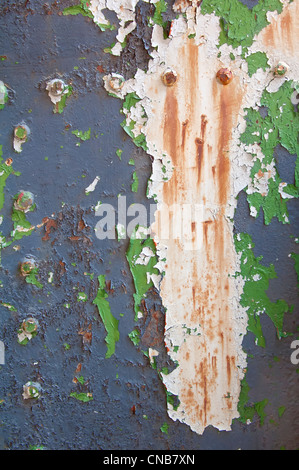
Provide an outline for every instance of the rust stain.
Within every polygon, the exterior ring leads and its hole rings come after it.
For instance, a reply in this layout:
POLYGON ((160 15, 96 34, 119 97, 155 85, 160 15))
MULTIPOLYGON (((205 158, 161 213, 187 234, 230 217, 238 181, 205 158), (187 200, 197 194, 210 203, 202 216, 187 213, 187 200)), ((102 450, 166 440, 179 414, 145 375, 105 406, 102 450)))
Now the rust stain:
POLYGON ((204 142, 201 138, 196 138, 195 140, 197 157, 198 173, 198 181, 200 181, 201 172, 203 156, 204 142))
POLYGON ((82 329, 79 330, 78 334, 82 336, 83 340, 83 345, 88 345, 91 343, 92 339, 92 326, 93 325, 89 324, 86 330, 82 329))
POLYGON ((178 164, 178 155, 177 151, 178 147, 178 137, 181 133, 180 131, 181 127, 180 122, 178 116, 178 105, 175 93, 175 89, 169 89, 166 99, 165 103, 164 112, 164 128, 165 144, 173 158, 174 164, 178 164))
POLYGON ((285 7, 282 13, 267 26, 259 35, 265 45, 272 49, 270 51, 277 50, 282 52, 284 58, 284 54, 296 54, 298 50, 299 36, 299 25, 298 21, 299 13, 299 2, 293 2, 285 7))
POLYGON ((56 230, 57 228, 57 221, 48 217, 44 217, 46 218, 43 218, 42 222, 44 225, 45 230, 45 234, 42 238, 43 241, 48 241, 50 238, 50 234, 52 231, 52 229, 56 230))
POLYGON ((182 143, 181 145, 184 150, 185 143, 186 137, 186 135, 187 127, 189 123, 189 120, 187 120, 183 122, 182 127, 182 143))
POLYGON ((197 156, 198 174, 198 182, 200 182, 201 176, 202 161, 204 156, 204 152, 205 134, 207 124, 207 120, 205 115, 201 115, 201 135, 199 139, 198 136, 195 140, 197 156))
POLYGON ((167 90, 165 94, 163 132, 163 146, 171 157, 174 168, 173 177, 163 185, 163 202, 170 206, 175 203, 181 205, 189 203, 203 205, 203 220, 191 220, 192 236, 197 227, 202 226, 202 239, 192 237, 193 250, 185 250, 181 240, 168 239, 167 244, 169 256, 166 274, 161 287, 161 295, 172 306, 175 298, 175 309, 167 308, 172 320, 183 321, 175 311, 181 312, 187 324, 200 325, 201 336, 190 336, 179 349, 178 361, 180 365, 179 379, 180 385, 179 396, 182 407, 188 415, 189 425, 200 430, 210 424, 217 424, 218 415, 227 422, 223 425, 228 427, 233 409, 233 401, 223 398, 227 391, 238 387, 236 358, 236 348, 233 331, 233 313, 229 300, 232 294, 230 275, 234 273, 234 247, 230 228, 225 218, 225 208, 230 197, 231 185, 230 143, 233 128, 236 124, 243 93, 238 77, 234 77, 233 85, 222 86, 216 79, 216 61, 207 59, 205 51, 189 41, 176 53, 180 60, 180 69, 185 71, 175 88, 167 90), (206 209, 217 207, 215 217, 206 209), (222 413, 218 412, 221 403, 222 413))
POLYGON ((146 348, 153 347, 162 349, 164 344, 164 332, 162 327, 164 323, 164 316, 162 312, 153 308, 149 310, 144 308, 144 314, 140 328, 141 328, 141 345, 146 348))

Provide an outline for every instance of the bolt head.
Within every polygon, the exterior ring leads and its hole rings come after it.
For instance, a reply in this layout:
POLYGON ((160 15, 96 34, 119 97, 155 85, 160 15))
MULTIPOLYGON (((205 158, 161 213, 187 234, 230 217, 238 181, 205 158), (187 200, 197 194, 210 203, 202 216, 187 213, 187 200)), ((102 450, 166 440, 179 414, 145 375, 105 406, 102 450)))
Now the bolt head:
POLYGON ((22 276, 26 277, 27 276, 37 267, 37 263, 35 259, 32 257, 30 257, 28 256, 21 261, 20 266, 20 271, 22 275, 22 276))
POLYGON ((284 76, 288 70, 289 68, 287 64, 283 62, 279 62, 275 67, 273 72, 275 76, 284 76))
POLYGON ((162 80, 165 86, 170 87, 174 85, 176 83, 177 79, 177 73, 172 69, 167 69, 162 75, 162 80))
POLYGON ((28 135, 28 131, 26 127, 22 125, 18 125, 14 130, 14 136, 17 140, 21 141, 25 141, 27 139, 28 135))
POLYGON ((36 332, 38 328, 38 324, 37 320, 33 319, 31 316, 30 318, 28 318, 22 322, 22 329, 27 333, 32 334, 36 332))
POLYGON ((114 90, 114 91, 118 91, 122 89, 123 86, 125 81, 124 77, 118 74, 112 74, 110 79, 109 82, 110 88, 114 90))
POLYGON ((36 399, 40 397, 41 389, 41 388, 40 384, 35 382, 29 381, 23 387, 23 392, 24 390, 23 397, 25 399, 36 399))
POLYGON ((233 79, 233 75, 230 69, 226 68, 223 68, 219 69, 216 75, 216 77, 221 84, 225 85, 229 84, 232 80, 233 79))
POLYGON ((34 197, 32 193, 28 191, 20 191, 17 195, 15 199, 14 205, 15 209, 23 212, 27 212, 30 210, 34 203, 34 197))
POLYGON ((55 80, 53 80, 50 87, 50 91, 52 95, 57 96, 61 96, 63 93, 66 87, 66 84, 62 81, 64 80, 57 79, 55 80))

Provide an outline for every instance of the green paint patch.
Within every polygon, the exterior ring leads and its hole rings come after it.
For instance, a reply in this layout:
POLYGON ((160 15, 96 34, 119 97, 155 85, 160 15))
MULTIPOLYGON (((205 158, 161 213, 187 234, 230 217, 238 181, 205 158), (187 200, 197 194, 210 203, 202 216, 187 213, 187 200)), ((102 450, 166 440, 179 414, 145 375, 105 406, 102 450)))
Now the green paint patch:
POLYGON ((168 434, 169 426, 166 422, 160 427, 160 431, 163 433, 168 434))
POLYGON ((166 390, 166 398, 168 407, 170 405, 173 410, 177 411, 180 405, 180 401, 177 395, 175 395, 170 392, 166 390))
POLYGON ((139 181, 136 171, 134 171, 133 176, 133 182, 131 186, 131 188, 132 192, 138 193, 139 181))
POLYGON ((248 150, 253 156, 254 163, 251 172, 251 176, 253 184, 253 189, 247 190, 247 199, 250 206, 255 209, 257 218, 261 209, 263 210, 266 226, 270 223, 273 217, 277 217, 280 222, 284 223, 288 223, 288 216, 287 203, 291 197, 299 197, 299 145, 298 141, 299 125, 299 114, 294 111, 294 107, 291 101, 291 97, 294 91, 292 84, 289 82, 285 82, 276 93, 270 93, 265 90, 261 99, 261 106, 266 107, 268 112, 264 119, 260 114, 258 110, 248 109, 246 118, 247 124, 245 131, 239 139, 246 145, 258 144, 263 155, 262 160, 248 150), (285 184, 280 177, 275 166, 274 149, 279 144, 289 151, 289 153, 298 155, 296 163, 294 178, 294 184, 285 184), (259 179, 265 177, 268 179, 268 188, 266 192, 259 191, 259 179), (281 196, 281 186, 283 183, 283 189, 284 197, 281 196))
POLYGON ((63 111, 66 105, 66 102, 67 98, 71 96, 73 91, 73 89, 69 84, 68 86, 67 84, 66 89, 62 95, 60 100, 59 102, 55 104, 53 112, 55 113, 62 114, 63 111))
POLYGON ((70 392, 70 397, 72 397, 78 400, 87 403, 85 402, 89 402, 93 400, 93 397, 91 393, 86 393, 80 392, 82 393, 73 392, 71 394, 70 392))
POLYGON ((107 334, 105 341, 107 344, 107 349, 106 358, 110 358, 115 352, 115 345, 118 340, 119 342, 119 332, 118 327, 119 321, 112 315, 109 302, 106 300, 108 296, 106 290, 106 284, 105 275, 98 276, 98 281, 99 285, 97 295, 93 302, 97 307, 101 318, 104 324, 107 334))
POLYGON ((226 43, 236 48, 242 45, 243 51, 253 43, 254 36, 260 32, 265 27, 269 24, 267 17, 268 11, 276 11, 281 14, 283 6, 280 0, 260 0, 259 3, 250 9, 238 0, 203 0, 201 4, 201 12, 204 14, 214 14, 219 17, 221 32, 219 38, 219 46, 226 43))
POLYGON ((249 398, 249 393, 250 389, 248 383, 244 377, 241 384, 241 389, 238 406, 238 411, 240 415, 239 420, 243 423, 251 422, 256 414, 260 417, 260 425, 262 426, 266 417, 265 408, 268 403, 268 399, 265 399, 252 405, 247 405, 249 398))
MULTIPOLYGON (((112 48, 113 50, 113 48, 116 44, 114 41, 111 45, 103 49, 103 52, 106 53, 113 55, 112 48)), ((117 96, 115 95, 111 94, 113 95, 111 96, 117 96)))
POLYGON ((299 254, 297 253, 292 252, 291 254, 291 258, 294 260, 295 264, 295 269, 297 276, 297 287, 299 291, 299 254))
POLYGON ((26 283, 34 285, 40 289, 43 288, 43 285, 39 282, 38 277, 38 268, 36 267, 32 269, 28 275, 26 275, 25 279, 26 283))
POLYGON ((235 275, 241 275, 245 282, 243 290, 240 300, 240 304, 247 309, 248 321, 248 331, 252 332, 256 338, 256 342, 258 346, 265 347, 265 340, 263 334, 260 320, 260 316, 265 313, 270 318, 274 325, 279 339, 286 336, 283 330, 284 315, 292 310, 284 300, 278 300, 272 303, 266 293, 269 287, 269 280, 277 277, 274 266, 272 264, 268 267, 264 266, 260 263, 262 256, 256 258, 253 253, 254 244, 249 234, 242 233, 235 235, 235 244, 236 250, 240 255, 241 272, 235 275))
POLYGON ((88 297, 86 293, 84 292, 79 292, 77 297, 77 301, 80 302, 86 302, 88 299, 88 297))
MULTIPOLYGON (((136 136, 134 132, 135 126, 137 122, 132 119, 128 121, 127 116, 129 113, 131 108, 136 106, 136 104, 142 99, 134 92, 127 94, 123 104, 123 107, 121 111, 126 117, 121 125, 124 130, 131 138, 137 147, 143 148, 143 150, 147 151, 147 147, 146 136, 142 132, 136 136)), ((143 107, 143 113, 142 118, 146 118, 145 111, 143 107)))
POLYGON ((121 155, 122 157, 123 150, 119 149, 117 149, 116 154, 118 157, 120 161, 121 159, 121 155))
POLYGON ((161 26, 163 28, 163 32, 164 38, 165 40, 168 36, 168 25, 167 21, 164 20, 163 15, 163 14, 167 12, 167 4, 166 0, 159 0, 153 5, 155 6, 155 10, 153 16, 149 18, 149 26, 151 26, 154 24, 161 26))
POLYGON ((284 406, 280 406, 278 409, 278 415, 280 419, 283 415, 286 409, 286 407, 284 406))
POLYGON ((3 160, 2 155, 3 157, 2 145, 0 145, 0 212, 3 208, 4 204, 4 191, 6 184, 7 177, 13 174, 19 177, 20 173, 14 171, 12 166, 11 165, 7 165, 3 160))
MULTIPOLYGON (((14 223, 14 229, 11 233, 12 239, 9 243, 9 244, 13 242, 13 241, 20 240, 25 236, 29 236, 33 232, 34 228, 28 220, 27 221, 26 214, 22 211, 18 210, 13 207, 12 211, 12 215, 11 218, 14 223)), ((29 212, 31 212, 35 210, 35 205, 33 205, 29 210, 29 212)))
POLYGON ((17 310, 12 304, 5 302, 1 301, 0 304, 2 306, 6 308, 10 311, 17 312, 17 310))
POLYGON ((248 65, 248 73, 250 77, 259 69, 263 69, 264 71, 268 68, 270 67, 266 53, 262 52, 255 52, 246 57, 245 59, 248 65))
POLYGON ((81 3, 77 5, 75 5, 68 7, 63 10, 63 15, 77 15, 81 14, 83 16, 88 17, 93 19, 94 17, 87 5, 88 2, 84 1, 86 0, 81 0, 81 3))
POLYGON ((136 329, 134 329, 128 336, 135 346, 138 346, 140 342, 140 332, 136 329))
POLYGON ((115 26, 110 24, 111 23, 105 24, 95 22, 96 24, 103 32, 107 30, 111 30, 112 31, 116 29, 116 27, 115 26))
MULTIPOLYGON (((89 8, 89 4, 88 0, 81 0, 81 4, 75 5, 68 7, 63 10, 63 15, 82 15, 82 16, 90 18, 94 20, 94 15, 92 13, 89 8)), ((103 32, 107 30, 114 30, 115 26, 110 24, 109 22, 106 24, 99 23, 95 21, 94 21, 95 23, 100 29, 103 32)))
POLYGON ((165 0, 160 0, 155 3, 155 12, 153 18, 154 23, 158 25, 162 26, 164 25, 163 16, 163 12, 164 14, 167 10, 167 4, 165 0))
POLYGON ((137 319, 139 309, 142 299, 144 299, 148 290, 154 286, 152 279, 148 280, 147 274, 154 274, 159 275, 159 270, 154 266, 157 264, 158 260, 156 256, 156 249, 154 241, 150 238, 143 239, 136 238, 136 233, 138 228, 137 226, 130 239, 129 247, 126 255, 133 279, 135 288, 134 301, 135 319, 137 319), (141 264, 135 264, 145 246, 146 247, 150 248, 155 255, 150 258, 147 265, 141 264))
POLYGON ((82 141, 86 141, 90 139, 91 137, 91 130, 90 127, 87 131, 83 131, 77 130, 72 131, 72 135, 73 134, 79 139, 82 141))

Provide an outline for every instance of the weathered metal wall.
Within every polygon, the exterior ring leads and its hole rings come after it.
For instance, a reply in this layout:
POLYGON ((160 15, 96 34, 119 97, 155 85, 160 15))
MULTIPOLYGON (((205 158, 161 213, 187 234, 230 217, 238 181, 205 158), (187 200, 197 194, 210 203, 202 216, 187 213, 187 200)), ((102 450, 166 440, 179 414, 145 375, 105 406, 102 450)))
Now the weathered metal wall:
MULTIPOLYGON (((296 353, 298 329, 298 164, 295 157, 298 152, 298 55, 296 50, 298 1, 222 2, 136 1, 27 1, 1 3, 1 66, 0 142, 2 153, 0 178, 1 240, 0 340, 5 352, 0 372, 0 445, 5 449, 140 449, 155 450, 214 449, 296 449, 298 445, 298 370, 296 353), (145 225, 155 230, 156 241, 122 238, 119 224, 117 238, 100 240, 99 212, 105 203, 114 207, 119 218, 122 202, 126 208, 140 203, 147 209, 145 225), (184 242, 165 236, 165 212, 172 205, 199 204, 199 212, 188 221, 198 237, 184 242), (64 100, 52 103, 48 83, 57 78, 65 82, 64 100), (29 277, 22 276, 20 264, 26 255, 33 255, 39 265, 29 277), (217 80, 217 71, 225 66, 233 72, 233 79, 227 86, 217 80), (26 213, 20 206, 25 191, 33 193, 35 205, 26 213), (20 124, 31 132, 25 142, 14 139, 14 130, 20 124), (160 78, 169 66, 174 72, 173 86, 166 86, 160 78), (26 395, 29 380, 39 385, 39 398, 26 395), (38 323, 37 332, 30 330, 21 323, 32 316, 38 323), (286 75, 273 74, 278 62, 288 62, 286 75)), ((133 211, 126 221, 133 221, 133 211)))

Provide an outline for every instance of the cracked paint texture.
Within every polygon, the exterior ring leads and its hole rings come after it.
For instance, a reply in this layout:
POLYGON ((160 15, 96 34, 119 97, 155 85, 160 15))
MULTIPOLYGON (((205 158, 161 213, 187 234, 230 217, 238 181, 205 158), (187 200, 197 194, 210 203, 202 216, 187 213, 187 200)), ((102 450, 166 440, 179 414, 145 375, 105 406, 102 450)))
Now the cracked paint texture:
MULTIPOLYGON (((262 1, 250 11, 245 5, 247 35, 241 40, 242 29, 235 9, 241 4, 235 0, 214 2, 175 1, 173 8, 177 15, 166 35, 163 14, 167 9, 166 1, 143 1, 154 6, 154 16, 148 20, 152 31, 152 48, 146 72, 138 69, 135 77, 123 82, 119 91, 109 89, 110 75, 104 77, 104 85, 109 94, 125 100, 122 111, 126 119, 120 124, 134 142, 152 157, 152 174, 148 183, 148 197, 155 200, 157 207, 153 224, 145 229, 154 239, 131 239, 126 254, 135 289, 134 299, 135 321, 143 326, 143 333, 135 328, 128 336, 137 347, 140 343, 152 367, 156 368, 163 345, 167 349, 173 368, 163 367, 157 371, 166 388, 166 399, 169 417, 186 424, 198 435, 211 425, 220 430, 231 430, 235 417, 248 424, 256 411, 263 423, 267 398, 247 408, 248 388, 245 376, 248 359, 243 347, 243 340, 248 330, 253 333, 259 346, 266 347, 259 315, 265 311, 275 327, 279 340, 285 336, 283 325, 284 314, 291 310, 285 301, 271 302, 265 293, 271 279, 275 278, 274 266, 262 267, 252 251, 251 238, 245 234, 234 234, 234 215, 239 194, 245 190, 252 217, 257 217, 261 207, 264 213, 266 224, 276 217, 284 224, 288 223, 287 202, 298 195, 298 162, 296 168, 294 185, 279 178, 274 155, 275 146, 279 143, 292 154, 298 151, 298 117, 290 101, 298 76, 298 54, 294 45, 298 36, 297 22, 299 2, 262 1), (145 300, 152 290, 159 293, 166 315, 155 306, 148 310, 145 300), (226 66, 233 72, 233 81, 224 87, 216 78, 216 72, 226 66), (273 77, 273 68, 282 57, 289 64, 288 72, 282 77, 273 77), (166 87, 160 78, 169 67, 175 71, 177 79, 173 87, 166 87), (259 119, 261 107, 268 108, 268 115, 259 119), (271 207, 271 217, 267 218, 267 207, 271 207), (252 116, 261 120, 252 125, 252 116)), ((117 56, 125 49, 127 39, 136 26, 137 1, 81 0, 80 5, 66 9, 64 15, 82 14, 95 22, 101 31, 114 28, 102 13, 105 9, 115 13, 120 23, 115 44, 105 51, 117 56)), ((93 273, 84 272, 84 276, 90 276, 90 292, 86 286, 73 286, 79 308, 83 310, 90 299, 97 308, 105 329, 106 359, 112 360, 122 335, 114 310, 106 299, 113 301, 113 288, 104 274, 97 276, 97 283, 92 283, 93 273)), ((57 231, 64 216, 62 212, 54 218, 45 217, 40 224, 32 225, 22 212, 14 210, 11 215, 14 229, 7 240, 1 236, 1 249, 5 248, 44 227, 46 241, 57 231)), ((88 228, 77 210, 77 227, 67 239, 72 243, 79 243, 80 257, 92 243, 92 236, 81 232, 88 228)), ((92 402, 97 398, 83 377, 79 375, 72 380, 81 393, 73 392, 68 395, 80 402, 92 402)), ((9 158, 3 163, 0 145, 0 158, 2 167, 0 205, 2 210, 8 175, 20 175, 13 170, 9 158)), ((85 350, 91 347, 93 327, 86 320, 79 331, 85 350)), ((82 193, 85 197, 97 191, 103 180, 96 175, 82 193)), ((37 269, 26 281, 42 290, 46 282, 37 269)), ((77 129, 71 132, 80 140, 76 146, 91 138, 91 128, 84 132, 77 129)), ((131 191, 138 194, 139 186, 138 173, 134 170, 131 191)), ((59 260, 59 280, 67 271, 65 261, 59 260)), ((48 284, 57 283, 57 271, 48 273, 48 284)), ((75 209, 63 212, 75 226, 75 209)), ((2 306, 13 312, 17 311, 13 305, 2 301, 2 306)), ((169 425, 165 422, 160 430, 167 434, 169 425)), ((118 149, 115 153, 121 162, 122 149, 118 149)), ((54 114, 63 112, 65 101, 60 109, 54 109, 54 114)), ((291 254, 297 270, 297 254, 291 254)), ((64 308, 70 308, 64 297, 64 308)), ((119 227, 119 243, 123 238, 119 227)), ((71 347, 65 342, 65 351, 71 347)), ((75 372, 81 372, 80 363, 75 372)))
MULTIPOLYGON (((240 133, 245 127, 246 106, 257 106, 266 87, 273 93, 287 78, 274 78, 272 70, 277 60, 285 55, 291 66, 288 79, 297 79, 297 54, 289 39, 297 36, 298 30, 295 20, 298 2, 286 6, 282 15, 257 7, 256 14, 262 18, 260 26, 253 25, 251 13, 252 37, 236 49, 229 31, 230 41, 218 48, 221 29, 218 18, 213 14, 205 16, 193 1, 180 6, 176 1, 175 9, 185 14, 172 22, 169 38, 164 38, 162 26, 153 26, 152 44, 155 48, 146 74, 138 70, 134 80, 129 81, 120 92, 121 98, 135 91, 147 116, 146 123, 131 110, 127 115, 134 137, 146 135, 147 151, 154 157, 153 172, 149 186, 149 195, 159 202, 152 229, 159 250, 166 255, 165 274, 160 285, 160 294, 166 310, 165 341, 170 357, 179 364, 170 374, 161 374, 168 392, 179 397, 180 403, 175 409, 168 403, 169 414, 174 420, 179 419, 200 435, 209 424, 221 430, 229 430, 234 418, 239 417, 238 404, 246 363, 246 356, 242 348, 242 342, 247 326, 246 306, 240 300, 244 280, 234 274, 239 271, 239 258, 234 245, 232 219, 238 193, 242 189, 252 187, 250 170, 254 166, 255 154, 250 147, 240 145, 240 133), (233 81, 225 86, 216 80, 216 72, 223 67, 229 67, 233 74, 233 81), (177 82, 171 87, 165 87, 160 78, 169 67, 177 73, 177 82), (171 163, 172 169, 167 182, 161 173, 161 164, 171 163), (287 23, 288 34, 283 38, 272 31, 276 28, 282 30, 287 23), (275 42, 270 39, 275 35, 280 39, 275 42), (256 62, 248 61, 254 55, 256 62), (192 212, 184 213, 186 206, 192 212)), ((268 194, 268 188, 275 173, 275 161, 261 189, 257 185, 251 191, 260 191, 261 198, 268 194)), ((215 14, 224 14, 221 4, 215 14)), ((287 221, 286 209, 282 220, 287 221)))

